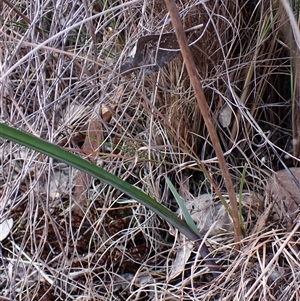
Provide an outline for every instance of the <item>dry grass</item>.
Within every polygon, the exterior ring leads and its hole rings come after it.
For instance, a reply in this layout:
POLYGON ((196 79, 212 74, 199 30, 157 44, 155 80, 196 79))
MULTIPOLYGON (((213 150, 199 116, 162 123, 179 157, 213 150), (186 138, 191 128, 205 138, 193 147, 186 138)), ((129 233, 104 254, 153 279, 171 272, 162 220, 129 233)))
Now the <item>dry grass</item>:
MULTIPOLYGON (((204 176, 201 165, 206 167, 217 187, 223 192, 224 185, 216 158, 198 108, 181 56, 176 57, 168 66, 150 75, 143 74, 143 70, 122 77, 115 75, 139 37, 149 34, 158 34, 173 31, 164 1, 60 1, 11 1, 15 9, 4 3, 1 8, 1 83, 1 120, 53 142, 93 160, 106 169, 140 188, 173 210, 178 208, 163 180, 166 174, 172 179, 182 197, 187 200, 205 193, 215 196, 211 181, 204 176), (97 155, 83 145, 94 117, 98 120, 97 155)), ((117 191, 96 180, 87 181, 88 192, 80 191, 86 200, 83 213, 71 209, 81 196, 74 194, 77 175, 71 168, 31 151, 1 140, 0 218, 14 217, 14 226, 10 237, 1 242, 0 297, 5 300, 299 300, 299 235, 298 224, 289 231, 273 222, 262 198, 244 203, 245 237, 240 252, 235 254, 232 232, 205 238, 224 273, 214 282, 197 250, 193 249, 181 273, 174 276, 172 270, 176 256, 188 242, 161 219, 117 191)), ((204 24, 190 34, 197 42, 191 47, 237 193, 244 166, 247 162, 244 192, 264 195, 264 185, 271 172, 282 168, 274 148, 288 166, 298 165, 298 151, 298 130, 297 119, 298 71, 297 48, 287 15, 278 2, 261 0, 255 1, 200 1, 177 1, 185 29, 204 24), (220 114, 227 105, 231 114, 225 113, 231 124, 225 127, 220 123, 220 114)))

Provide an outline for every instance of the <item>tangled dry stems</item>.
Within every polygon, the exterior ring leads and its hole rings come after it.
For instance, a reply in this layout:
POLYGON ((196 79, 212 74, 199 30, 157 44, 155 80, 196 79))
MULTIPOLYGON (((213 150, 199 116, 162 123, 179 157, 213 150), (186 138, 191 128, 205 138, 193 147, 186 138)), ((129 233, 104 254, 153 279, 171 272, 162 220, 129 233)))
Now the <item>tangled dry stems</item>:
MULTIPOLYGON (((30 25, 14 10, 3 3, 1 25, 1 75, 5 74, 1 83, 1 120, 61 145, 85 157, 90 154, 82 145, 92 116, 100 120, 101 139, 98 144, 97 164, 137 186, 173 210, 178 209, 163 181, 166 174, 176 183, 180 193, 186 200, 204 193, 214 194, 211 183, 203 175, 199 160, 206 166, 220 190, 224 187, 221 174, 180 55, 158 73, 145 76, 142 70, 125 77, 112 76, 126 59, 137 39, 143 35, 170 32, 172 27, 163 1, 158 1, 106 2, 83 1, 80 5, 74 2, 14 1, 14 6, 30 19, 30 25), (103 117, 104 107, 110 112, 108 121, 103 117), (44 46, 36 48, 48 39, 44 46)), ((1 243, 1 297, 10 300, 291 300, 299 300, 299 266, 296 227, 292 236, 270 220, 268 209, 256 202, 245 205, 246 236, 239 254, 234 253, 232 233, 204 238, 224 272, 216 282, 212 282, 204 261, 194 249, 181 273, 174 278, 171 273, 176 255, 187 242, 168 225, 143 207, 96 180, 89 182, 88 199, 83 215, 77 215, 71 209, 77 200, 74 194, 75 171, 36 153, 1 140, 1 218, 14 217, 14 227, 10 238, 1 243)), ((247 167, 244 191, 263 194, 264 184, 271 171, 282 168, 269 145, 274 146, 283 155, 292 153, 292 110, 290 86, 292 55, 289 51, 288 20, 275 2, 250 1, 237 5, 236 1, 184 1, 178 5, 185 28, 204 24, 191 35, 201 39, 191 47, 233 179, 237 189, 245 162, 247 167), (219 122, 220 111, 227 105, 231 112, 230 126, 224 127, 219 122)))

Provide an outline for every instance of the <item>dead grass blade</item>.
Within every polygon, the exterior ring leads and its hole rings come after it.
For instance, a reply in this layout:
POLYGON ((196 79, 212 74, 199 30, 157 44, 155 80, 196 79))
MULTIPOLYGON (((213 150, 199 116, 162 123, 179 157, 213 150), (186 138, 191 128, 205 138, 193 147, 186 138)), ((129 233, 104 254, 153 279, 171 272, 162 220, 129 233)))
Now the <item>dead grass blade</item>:
POLYGON ((241 240, 241 233, 239 217, 238 208, 236 197, 233 186, 231 178, 223 153, 220 142, 215 129, 211 116, 209 112, 209 108, 198 77, 195 65, 192 54, 190 50, 180 18, 175 2, 172 0, 165 0, 169 12, 171 17, 174 28, 182 53, 189 75, 191 82, 193 86, 198 103, 199 106, 206 125, 215 151, 217 155, 222 173, 224 177, 225 184, 229 195, 232 212, 232 216, 234 224, 234 232, 235 236, 236 248, 239 249, 239 244, 241 240))
MULTIPOLYGON (((89 154, 88 159, 94 164, 96 164, 98 158, 99 148, 103 139, 102 130, 102 126, 97 115, 94 115, 89 121, 85 135, 84 144, 83 142, 82 148, 86 154, 89 154)), ((91 184, 92 177, 83 172, 79 171, 76 176, 74 192, 74 198, 75 204, 73 208, 75 214, 82 216, 84 215, 84 210, 88 205, 89 201, 88 200, 88 191, 91 184)))

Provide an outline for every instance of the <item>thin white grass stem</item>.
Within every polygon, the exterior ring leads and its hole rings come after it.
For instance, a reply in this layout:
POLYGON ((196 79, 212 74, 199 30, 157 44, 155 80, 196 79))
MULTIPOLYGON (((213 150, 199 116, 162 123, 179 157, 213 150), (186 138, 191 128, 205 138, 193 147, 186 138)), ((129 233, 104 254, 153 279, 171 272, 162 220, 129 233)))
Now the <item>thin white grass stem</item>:
POLYGON ((55 284, 54 283, 54 282, 41 268, 40 270, 39 264, 35 263, 19 246, 12 241, 12 243, 17 250, 28 260, 28 263, 31 263, 41 276, 51 285, 55 284))
POLYGON ((261 279, 266 275, 264 274, 270 273, 271 270, 273 265, 286 247, 295 234, 298 230, 300 226, 300 221, 298 216, 296 223, 296 224, 291 232, 285 240, 272 259, 264 269, 256 280, 255 282, 246 294, 244 298, 251 301, 258 288, 257 286, 261 281, 261 279))
POLYGON ((127 2, 106 10, 102 12, 100 12, 92 16, 72 25, 69 27, 48 38, 47 40, 40 44, 36 46, 36 48, 32 50, 20 59, 19 59, 17 63, 15 64, 10 68, 0 77, 0 81, 3 81, 5 77, 6 77, 14 70, 30 57, 36 52, 44 47, 53 40, 54 40, 62 35, 67 32, 92 20, 100 17, 104 15, 131 5, 132 5, 142 1, 140 0, 134 0, 127 2))

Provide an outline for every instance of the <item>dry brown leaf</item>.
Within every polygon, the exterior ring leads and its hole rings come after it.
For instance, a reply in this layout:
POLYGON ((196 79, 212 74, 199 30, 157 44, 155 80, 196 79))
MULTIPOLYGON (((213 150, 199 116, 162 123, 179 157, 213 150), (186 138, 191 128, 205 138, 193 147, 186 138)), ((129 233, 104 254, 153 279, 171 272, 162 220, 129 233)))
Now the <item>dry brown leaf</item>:
MULTIPOLYGON (((88 125, 85 138, 84 143, 82 147, 85 153, 90 153, 89 159, 92 163, 96 163, 98 156, 98 151, 100 144, 103 139, 102 134, 102 125, 98 117, 99 116, 94 116, 90 121, 88 125)), ((82 172, 78 172, 76 178, 75 182, 74 197, 75 204, 73 210, 76 214, 81 215, 83 214, 82 209, 88 204, 88 200, 87 193, 90 186, 91 180, 91 176, 88 175, 82 172)))
POLYGON ((170 273, 169 280, 170 280, 176 277, 180 274, 184 272, 185 268, 186 265, 192 253, 193 248, 193 244, 190 242, 188 243, 182 243, 182 244, 176 253, 176 256, 172 265, 172 270, 171 268, 170 273))
MULTIPOLYGON (((92 163, 96 163, 98 157, 99 147, 102 140, 103 142, 102 128, 102 124, 97 114, 91 118, 88 124, 84 125, 82 129, 85 129, 84 142, 81 148, 84 154, 90 154, 89 158, 92 163)), ((87 193, 90 186, 91 180, 91 176, 88 175, 82 172, 78 172, 76 177, 74 193, 74 198, 75 204, 73 209, 76 214, 82 215, 82 209, 88 204, 88 200, 87 193)), ((101 106, 100 111, 101 116, 104 123, 108 123, 112 117, 118 103, 120 103, 123 95, 124 87, 120 87, 117 92, 114 99, 111 100, 109 105, 105 105, 101 106)))
POLYGON ((0 224, 0 242, 2 242, 9 234, 13 226, 13 219, 11 218, 6 220, 5 220, 1 223, 0 224))
POLYGON ((190 214, 192 218, 196 223, 201 235, 205 235, 209 231, 209 237, 227 232, 233 231, 233 224, 231 219, 228 213, 223 205, 219 202, 216 203, 213 199, 211 195, 207 194, 203 194, 203 195, 185 202, 186 207, 190 214))
POLYGON ((165 66, 177 56, 180 52, 180 50, 175 33, 168 33, 160 35, 149 35, 141 37, 138 41, 136 47, 136 51, 134 57, 120 67, 120 73, 124 75, 128 74, 141 67, 145 66, 145 74, 150 74, 157 71, 161 68, 165 66))
POLYGON ((117 105, 107 106, 108 105, 103 105, 103 107, 101 109, 101 115, 104 122, 107 123, 109 122, 113 115, 114 110, 116 109, 117 105))
MULTIPOLYGON (((291 175, 285 170, 281 170, 273 175, 268 181, 266 188, 267 204, 274 206, 274 212, 273 217, 274 221, 281 223, 283 226, 288 227, 292 226, 296 218, 299 213, 300 197, 300 193, 299 189, 296 185, 291 175)), ((298 181, 300 180, 300 168, 290 168, 290 170, 298 181)))
POLYGON ((232 118, 232 112, 233 114, 231 107, 226 103, 221 109, 219 113, 218 120, 222 127, 227 128, 230 126, 232 118))
POLYGON ((123 94, 124 92, 124 86, 121 86, 117 88, 117 91, 114 96, 110 99, 108 104, 106 104, 102 105, 100 110, 102 119, 104 123, 109 123, 109 122, 113 115, 119 103, 121 103, 123 94))

